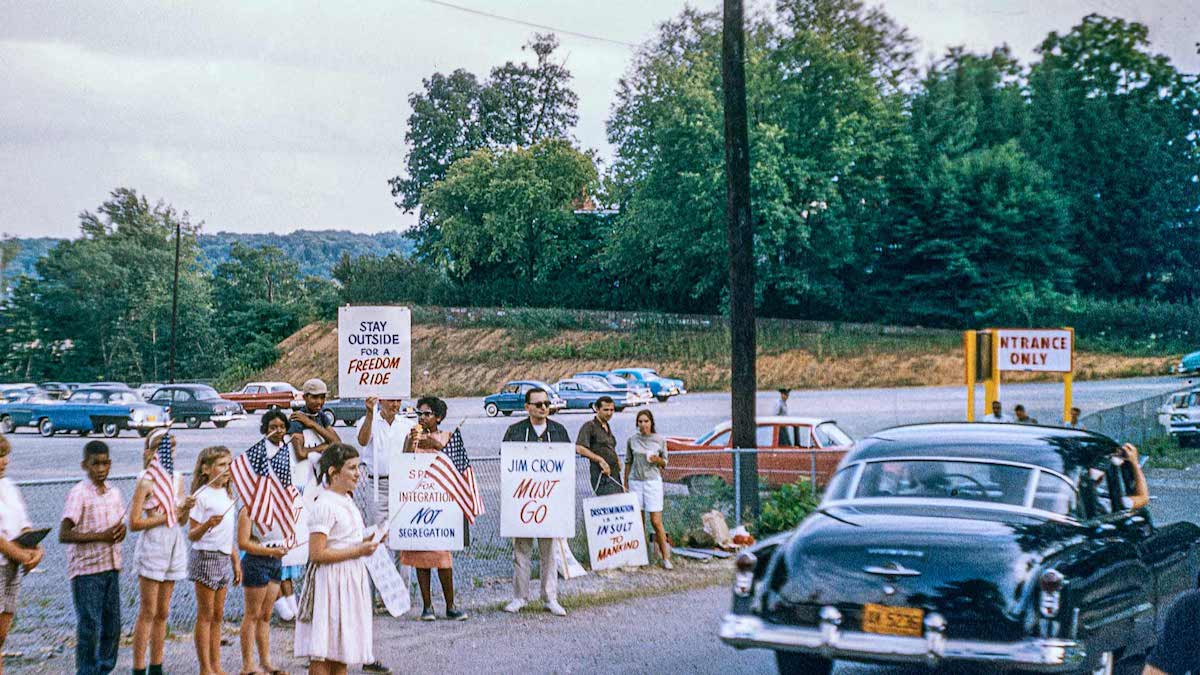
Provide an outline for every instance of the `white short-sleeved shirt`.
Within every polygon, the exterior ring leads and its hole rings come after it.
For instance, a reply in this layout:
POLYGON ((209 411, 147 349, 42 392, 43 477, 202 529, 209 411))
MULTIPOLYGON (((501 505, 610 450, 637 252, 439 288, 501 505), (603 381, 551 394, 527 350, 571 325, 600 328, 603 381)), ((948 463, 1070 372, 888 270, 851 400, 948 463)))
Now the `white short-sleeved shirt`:
MULTIPOLYGON (((405 440, 410 431, 415 425, 414 421, 397 412, 391 423, 387 423, 377 407, 373 413, 374 417, 372 425, 370 442, 362 447, 364 460, 373 476, 384 477, 389 476, 389 461, 391 456, 402 451, 405 440)), ((368 419, 364 416, 356 425, 356 429, 361 429, 368 419)))
POLYGON ((308 528, 310 533, 321 533, 327 535, 329 548, 344 549, 359 545, 364 539, 364 524, 361 513, 349 495, 340 494, 324 488, 318 495, 308 514, 308 528))
POLYGON ((199 491, 195 498, 195 503, 190 516, 192 520, 203 523, 211 517, 224 515, 220 523, 201 536, 192 546, 196 550, 216 551, 227 554, 231 553, 234 542, 236 526, 236 512, 231 507, 234 501, 224 488, 209 487, 199 491))
POLYGON ((17 486, 8 478, 0 478, 0 536, 11 541, 17 537, 24 530, 32 527, 27 512, 26 505, 17 486))

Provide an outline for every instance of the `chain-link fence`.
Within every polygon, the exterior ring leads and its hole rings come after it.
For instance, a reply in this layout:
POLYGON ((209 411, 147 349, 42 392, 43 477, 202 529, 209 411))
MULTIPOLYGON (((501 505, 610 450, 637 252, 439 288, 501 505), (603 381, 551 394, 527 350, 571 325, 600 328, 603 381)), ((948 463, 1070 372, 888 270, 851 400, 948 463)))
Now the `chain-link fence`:
POLYGON ((1152 440, 1167 435, 1168 431, 1160 414, 1160 409, 1169 402, 1176 392, 1168 392, 1122 405, 1109 408, 1081 416, 1080 423, 1086 429, 1106 435, 1120 442, 1130 442, 1140 446, 1152 440))

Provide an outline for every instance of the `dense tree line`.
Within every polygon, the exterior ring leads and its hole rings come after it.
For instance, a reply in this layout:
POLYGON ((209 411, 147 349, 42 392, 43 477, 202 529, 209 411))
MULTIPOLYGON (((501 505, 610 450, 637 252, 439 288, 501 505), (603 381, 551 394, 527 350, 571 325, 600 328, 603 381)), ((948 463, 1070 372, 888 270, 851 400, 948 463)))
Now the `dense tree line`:
MULTIPOLYGON (((780 0, 773 11, 753 17, 747 25, 747 70, 759 306, 762 315, 911 322, 951 326, 1035 316, 1041 309, 1126 300, 1192 302, 1200 291, 1195 261, 1200 239, 1200 84, 1151 50, 1146 27, 1093 14, 1066 33, 1045 37, 1032 63, 1022 64, 1003 46, 981 55, 954 48, 924 70, 917 67, 911 36, 881 9, 867 9, 859 0, 780 0)), ((615 160, 589 171, 590 152, 567 148, 575 111, 568 70, 556 61, 552 42, 542 42, 525 93, 552 92, 539 102, 516 101, 514 110, 537 110, 557 122, 546 126, 511 110, 492 128, 487 113, 510 99, 487 94, 499 69, 481 85, 471 73, 434 74, 410 100, 408 173, 391 181, 401 208, 420 212, 416 259, 366 258, 337 266, 347 299, 471 302, 721 312, 726 285, 719 13, 686 9, 638 50, 617 91, 607 129, 615 160), (554 168, 537 156, 552 147, 574 159, 554 168), (603 215, 577 211, 596 204, 613 208, 603 215)))
POLYGON ((222 373, 247 371, 267 365, 277 359, 275 344, 311 319, 331 316, 339 300, 336 286, 327 279, 303 274, 299 264, 276 246, 253 248, 235 241, 225 262, 208 272, 197 239, 199 228, 186 215, 163 203, 153 204, 131 189, 117 189, 96 211, 80 214, 80 238, 61 241, 35 262, 36 276, 17 276, 0 310, 0 376, 9 381, 112 379, 131 382, 162 381, 168 377, 176 226, 181 231, 176 374, 180 379, 213 378, 222 373))

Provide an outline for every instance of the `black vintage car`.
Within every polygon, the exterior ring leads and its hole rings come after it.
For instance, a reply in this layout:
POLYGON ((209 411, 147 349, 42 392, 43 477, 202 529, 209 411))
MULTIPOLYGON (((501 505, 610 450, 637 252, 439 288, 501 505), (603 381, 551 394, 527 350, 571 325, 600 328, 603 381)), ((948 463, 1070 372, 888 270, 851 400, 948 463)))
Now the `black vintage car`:
POLYGON ((1131 511, 1127 488, 1132 473, 1113 456, 1119 446, 1110 438, 1085 431, 1024 425, 930 424, 887 429, 859 442, 841 463, 818 510, 791 532, 764 541, 738 557, 731 612, 723 619, 719 636, 731 646, 775 649, 780 673, 828 674, 832 659, 882 663, 973 665, 992 671, 1111 673, 1117 661, 1140 658, 1153 645, 1156 624, 1176 596, 1200 583, 1200 527, 1186 521, 1157 527, 1148 507, 1131 511))
POLYGON ((175 384, 161 386, 148 399, 149 403, 160 405, 167 409, 174 422, 181 422, 191 429, 197 428, 204 422, 211 422, 218 428, 224 428, 231 421, 244 418, 244 411, 238 403, 225 400, 211 386, 199 384, 175 384))

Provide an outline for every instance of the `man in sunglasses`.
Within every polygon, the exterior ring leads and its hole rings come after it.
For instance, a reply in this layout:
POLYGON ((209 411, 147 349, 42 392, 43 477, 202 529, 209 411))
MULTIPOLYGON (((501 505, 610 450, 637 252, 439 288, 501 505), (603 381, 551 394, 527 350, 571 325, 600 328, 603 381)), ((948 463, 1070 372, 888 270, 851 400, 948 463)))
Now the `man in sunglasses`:
MULTIPOLYGON (((550 394, 542 389, 533 388, 525 391, 525 407, 529 417, 510 426, 504 435, 503 442, 571 442, 564 425, 549 419, 550 394)), ((533 538, 513 538, 514 562, 514 597, 504 608, 505 612, 516 613, 522 609, 530 598, 530 578, 532 563, 533 538)), ((555 540, 551 538, 537 538, 541 573, 541 584, 546 610, 557 616, 565 616, 566 612, 557 599, 557 563, 555 553, 555 540)))

